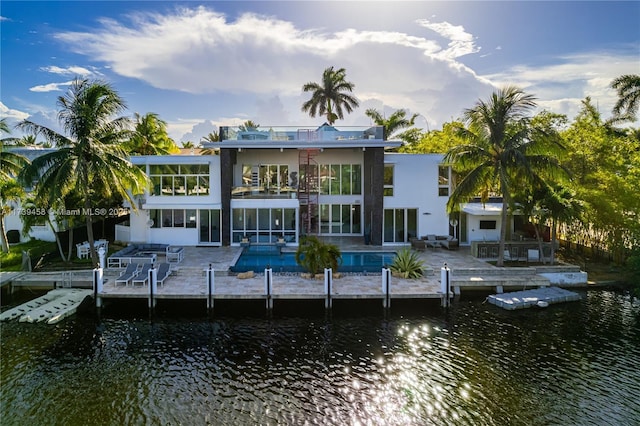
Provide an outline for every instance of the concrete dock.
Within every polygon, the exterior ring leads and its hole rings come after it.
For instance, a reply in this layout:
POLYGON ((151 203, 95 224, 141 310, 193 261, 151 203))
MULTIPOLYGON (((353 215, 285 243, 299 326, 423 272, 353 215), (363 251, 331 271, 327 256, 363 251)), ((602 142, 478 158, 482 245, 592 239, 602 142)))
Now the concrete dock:
POLYGON ((581 300, 580 294, 568 290, 557 287, 546 287, 542 288, 491 295, 487 297, 487 301, 492 304, 508 310, 524 309, 536 306, 543 307, 552 304, 581 300))

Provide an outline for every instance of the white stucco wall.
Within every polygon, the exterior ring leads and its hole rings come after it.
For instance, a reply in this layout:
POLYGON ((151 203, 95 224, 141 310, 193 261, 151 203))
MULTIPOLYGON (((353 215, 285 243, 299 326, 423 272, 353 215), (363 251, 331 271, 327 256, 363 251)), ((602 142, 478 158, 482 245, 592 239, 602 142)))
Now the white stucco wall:
POLYGON ((449 218, 445 208, 449 196, 438 196, 438 166, 442 163, 443 155, 439 154, 407 154, 385 153, 385 164, 394 164, 394 195, 384 197, 384 208, 418 208, 418 235, 423 236, 428 234, 449 235, 449 218))

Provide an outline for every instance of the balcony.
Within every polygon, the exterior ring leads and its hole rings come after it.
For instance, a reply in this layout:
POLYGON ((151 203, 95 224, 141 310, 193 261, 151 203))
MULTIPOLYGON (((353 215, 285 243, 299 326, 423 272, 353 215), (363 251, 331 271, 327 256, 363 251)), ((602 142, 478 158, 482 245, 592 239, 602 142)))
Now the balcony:
POLYGON ((239 186, 233 187, 231 195, 233 199, 293 199, 297 198, 297 189, 292 187, 277 187, 273 186, 269 187, 259 186, 239 186))

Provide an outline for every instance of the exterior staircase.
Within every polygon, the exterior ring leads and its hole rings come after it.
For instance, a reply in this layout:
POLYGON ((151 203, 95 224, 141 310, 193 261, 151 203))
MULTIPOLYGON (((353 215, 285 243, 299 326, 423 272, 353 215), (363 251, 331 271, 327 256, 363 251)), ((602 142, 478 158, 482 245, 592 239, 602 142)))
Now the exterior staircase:
POLYGON ((298 198, 301 208, 301 231, 305 234, 309 235, 318 234, 319 230, 318 209, 319 190, 318 185, 318 165, 314 158, 321 152, 317 149, 299 149, 299 172, 300 178, 298 188, 298 198))

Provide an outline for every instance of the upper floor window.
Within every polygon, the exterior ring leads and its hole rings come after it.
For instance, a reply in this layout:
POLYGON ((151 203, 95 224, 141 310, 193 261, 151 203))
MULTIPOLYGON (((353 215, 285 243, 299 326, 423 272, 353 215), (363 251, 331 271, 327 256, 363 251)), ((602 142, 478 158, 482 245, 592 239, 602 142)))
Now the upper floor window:
POLYGON ((168 164, 166 165, 150 165, 150 170, 149 174, 152 184, 152 190, 150 191, 152 195, 179 196, 182 195, 208 195, 210 189, 209 164, 168 164))
POLYGON ((289 166, 285 164, 265 164, 255 165, 243 164, 242 169, 242 186, 262 187, 266 189, 273 188, 282 188, 288 186, 289 178, 289 166))
POLYGON ((383 195, 386 196, 393 196, 394 192, 394 164, 385 164, 384 169, 383 186, 384 184, 383 195))
POLYGON ((449 196, 450 180, 450 167, 439 165, 438 168, 438 196, 449 196))
POLYGON ((360 195, 362 191, 361 178, 361 164, 322 164, 320 167, 319 180, 320 178, 320 190, 321 194, 330 195, 360 195))

